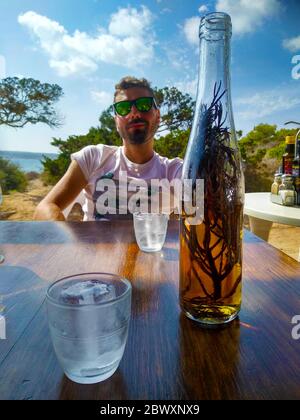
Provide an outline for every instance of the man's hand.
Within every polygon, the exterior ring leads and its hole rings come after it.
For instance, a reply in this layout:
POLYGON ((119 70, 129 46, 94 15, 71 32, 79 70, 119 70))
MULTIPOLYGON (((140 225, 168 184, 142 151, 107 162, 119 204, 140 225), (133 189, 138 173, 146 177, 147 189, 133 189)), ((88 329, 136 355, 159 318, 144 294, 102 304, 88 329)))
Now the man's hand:
POLYGON ((43 221, 66 221, 62 211, 70 205, 85 187, 87 185, 87 181, 80 167, 76 161, 72 161, 71 165, 66 173, 63 177, 44 199, 38 205, 34 215, 34 220, 43 221))

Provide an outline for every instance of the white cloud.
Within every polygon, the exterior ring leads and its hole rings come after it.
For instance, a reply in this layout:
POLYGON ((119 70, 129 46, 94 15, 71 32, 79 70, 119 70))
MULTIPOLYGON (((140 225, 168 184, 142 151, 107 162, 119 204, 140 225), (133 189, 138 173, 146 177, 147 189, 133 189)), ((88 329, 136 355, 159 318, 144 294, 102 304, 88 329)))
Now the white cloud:
POLYGON ((51 20, 44 16, 38 14, 32 11, 30 11, 22 15, 19 15, 18 22, 22 25, 27 27, 31 32, 34 35, 40 40, 41 47, 49 54, 57 55, 61 53, 63 46, 61 42, 62 38, 68 33, 58 22, 51 20))
POLYGON ((200 17, 194 17, 187 19, 184 24, 183 30, 187 40, 190 44, 194 45, 198 45, 199 41, 199 31, 200 21, 200 17))
POLYGON ((195 99, 196 97, 197 92, 197 88, 198 80, 196 79, 192 80, 188 80, 175 83, 175 85, 180 91, 184 93, 188 93, 191 97, 195 99))
POLYGON ((66 33, 65 29, 58 22, 51 20, 45 16, 40 15, 32 11, 30 11, 22 15, 19 15, 18 22, 25 25, 30 25, 35 34, 40 37, 49 37, 54 36, 57 34, 62 34, 66 33))
POLYGON ((252 119, 256 119, 268 116, 279 112, 286 111, 292 109, 300 104, 300 98, 297 94, 292 91, 288 90, 272 90, 253 94, 255 95, 240 98, 235 101, 235 107, 237 111, 236 116, 244 120, 252 119))
POLYGON ((283 43, 283 47, 291 52, 296 52, 300 51, 300 35, 297 37, 296 37, 284 40, 283 43))
POLYGON ((98 67, 96 63, 92 60, 87 57, 83 56, 79 57, 70 57, 66 60, 58 60, 50 59, 49 62, 50 67, 54 69, 60 76, 65 77, 76 74, 81 73, 87 73, 96 71, 98 67))
POLYGON ((206 5, 201 5, 198 10, 199 10, 200 13, 204 13, 208 12, 209 9, 208 8, 206 5))
POLYGON ((263 24, 265 20, 272 17, 278 13, 281 7, 280 0, 217 0, 216 10, 220 12, 225 12, 231 15, 233 23, 234 34, 242 34, 249 33, 254 31, 263 24))
POLYGON ((153 18, 152 14, 149 9, 142 5, 140 13, 137 9, 132 8, 124 9, 120 9, 116 14, 112 15, 111 20, 109 27, 109 31, 111 35, 119 36, 123 37, 124 36, 135 37, 137 34, 142 35, 150 26, 152 22, 153 18))
POLYGON ((149 9, 143 6, 140 10, 130 7, 123 9, 112 15, 108 30, 101 28, 94 36, 78 30, 71 34, 59 23, 32 11, 27 12, 17 18, 19 23, 27 28, 38 41, 39 45, 49 58, 49 65, 61 76, 65 77, 71 75, 88 73, 96 71, 100 63, 114 64, 133 69, 137 68, 139 63, 150 62, 154 56, 154 35, 150 30, 153 17, 149 9))
POLYGON ((92 91, 91 93, 92 99, 100 105, 101 105, 102 108, 106 108, 108 107, 112 104, 113 100, 113 94, 105 91, 92 91))

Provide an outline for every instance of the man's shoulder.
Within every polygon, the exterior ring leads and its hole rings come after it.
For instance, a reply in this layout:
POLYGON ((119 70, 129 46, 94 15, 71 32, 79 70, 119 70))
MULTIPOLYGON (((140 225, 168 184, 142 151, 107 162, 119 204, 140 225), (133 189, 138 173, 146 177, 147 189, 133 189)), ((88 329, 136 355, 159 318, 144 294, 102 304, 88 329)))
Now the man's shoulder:
POLYGON ((181 178, 183 164, 183 160, 178 157, 170 159, 171 158, 164 157, 157 154, 157 159, 159 160, 161 167, 163 167, 165 172, 165 176, 170 180, 172 180, 176 178, 181 178))
POLYGON ((79 153, 83 153, 84 155, 88 155, 95 158, 99 158, 101 159, 109 157, 114 155, 118 152, 120 148, 117 146, 110 146, 103 144, 99 144, 95 145, 91 145, 87 146, 80 151, 79 153))
POLYGON ((116 146, 110 146, 105 144, 101 144, 96 147, 100 147, 102 152, 103 156, 113 155, 119 152, 120 151, 120 147, 116 146))
POLYGON ((102 144, 96 145, 90 145, 85 147, 78 152, 71 155, 72 159, 74 159, 81 162, 90 168, 91 173, 92 172, 99 168, 102 164, 108 160, 112 160, 117 159, 117 155, 118 153, 119 147, 114 146, 110 146, 102 144))
POLYGON ((162 156, 158 154, 157 153, 157 158, 161 164, 169 168, 172 167, 179 167, 183 165, 183 161, 182 159, 178 157, 170 159, 170 158, 162 156))
POLYGON ((104 153, 114 153, 116 152, 121 148, 117 146, 111 146, 104 144, 98 144, 96 145, 90 145, 85 148, 85 149, 89 149, 91 152, 95 152, 95 153, 99 152, 104 153))

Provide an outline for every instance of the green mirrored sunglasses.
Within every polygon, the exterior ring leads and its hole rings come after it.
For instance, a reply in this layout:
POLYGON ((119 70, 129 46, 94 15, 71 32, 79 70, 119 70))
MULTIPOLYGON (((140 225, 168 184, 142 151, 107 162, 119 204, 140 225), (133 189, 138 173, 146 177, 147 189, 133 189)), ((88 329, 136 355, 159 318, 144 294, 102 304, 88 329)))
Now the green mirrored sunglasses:
POLYGON ((142 97, 135 100, 129 101, 122 101, 114 104, 113 106, 116 114, 123 117, 128 115, 131 111, 133 105, 136 105, 135 106, 138 111, 143 113, 148 112, 152 109, 153 105, 157 109, 157 105, 155 99, 152 97, 142 97))

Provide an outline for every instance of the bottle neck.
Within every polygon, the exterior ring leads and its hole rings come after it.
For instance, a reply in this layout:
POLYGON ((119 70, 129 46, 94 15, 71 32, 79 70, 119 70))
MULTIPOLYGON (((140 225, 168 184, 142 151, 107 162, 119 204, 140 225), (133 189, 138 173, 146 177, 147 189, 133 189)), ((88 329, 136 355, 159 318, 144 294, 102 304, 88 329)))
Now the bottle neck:
POLYGON ((231 135, 232 147, 237 147, 237 142, 232 108, 231 91, 230 62, 231 53, 230 44, 231 32, 229 29, 222 31, 212 31, 205 34, 200 34, 200 52, 199 75, 198 89, 196 107, 196 112, 200 112, 204 105, 207 109, 217 100, 222 106, 222 117, 223 127, 228 129, 231 135))
POLYGON ((200 40, 200 54, 199 73, 198 96, 198 100, 206 104, 210 104, 213 100, 214 85, 221 82, 222 86, 222 91, 226 90, 226 96, 230 90, 230 44, 228 35, 224 34, 223 38, 216 40, 209 40, 203 37, 200 40))

